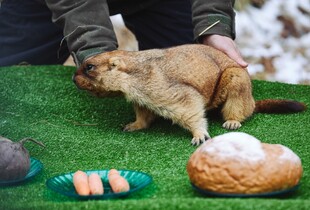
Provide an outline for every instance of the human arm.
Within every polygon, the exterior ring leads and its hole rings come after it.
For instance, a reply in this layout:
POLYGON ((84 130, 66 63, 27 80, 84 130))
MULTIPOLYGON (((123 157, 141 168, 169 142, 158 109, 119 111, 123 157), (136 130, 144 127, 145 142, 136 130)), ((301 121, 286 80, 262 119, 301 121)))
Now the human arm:
POLYGON ((76 63, 78 65, 86 59, 96 54, 103 52, 111 51, 117 49, 117 41, 109 15, 108 5, 106 0, 81 0, 77 1, 71 0, 44 0, 53 14, 52 18, 54 22, 63 28, 65 38, 67 42, 69 50, 73 56, 76 63))
POLYGON ((248 64, 244 61, 239 52, 233 40, 235 39, 235 13, 233 8, 235 1, 233 0, 220 0, 216 1, 196 0, 191 0, 192 6, 193 19, 194 29, 194 36, 196 41, 213 47, 225 53, 243 67, 247 67, 248 64), (204 30, 208 28, 208 30, 204 30))

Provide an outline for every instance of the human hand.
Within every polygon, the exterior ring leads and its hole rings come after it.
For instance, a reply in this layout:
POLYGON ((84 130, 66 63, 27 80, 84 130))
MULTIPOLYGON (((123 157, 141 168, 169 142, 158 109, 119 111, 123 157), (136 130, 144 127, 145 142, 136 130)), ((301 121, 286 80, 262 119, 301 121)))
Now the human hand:
POLYGON ((241 67, 245 68, 249 65, 243 59, 235 43, 231 38, 224 36, 213 34, 215 35, 209 35, 204 37, 203 40, 203 44, 213 47, 223 52, 227 55, 232 59, 236 61, 241 67))

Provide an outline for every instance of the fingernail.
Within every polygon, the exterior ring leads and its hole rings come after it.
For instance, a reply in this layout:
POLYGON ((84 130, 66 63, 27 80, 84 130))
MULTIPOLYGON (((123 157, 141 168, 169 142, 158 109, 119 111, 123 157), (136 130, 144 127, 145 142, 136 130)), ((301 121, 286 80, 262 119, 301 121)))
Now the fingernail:
POLYGON ((239 62, 239 66, 240 65, 245 68, 248 66, 248 63, 242 60, 239 62))

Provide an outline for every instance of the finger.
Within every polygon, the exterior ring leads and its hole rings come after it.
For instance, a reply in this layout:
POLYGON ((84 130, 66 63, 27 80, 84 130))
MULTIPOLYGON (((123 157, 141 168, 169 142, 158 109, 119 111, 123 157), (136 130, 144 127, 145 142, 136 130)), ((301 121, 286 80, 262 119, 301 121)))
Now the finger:
POLYGON ((248 65, 249 64, 245 61, 244 60, 241 55, 239 51, 234 47, 230 48, 228 48, 230 49, 226 51, 226 54, 232 59, 238 63, 241 67, 246 68, 248 65))

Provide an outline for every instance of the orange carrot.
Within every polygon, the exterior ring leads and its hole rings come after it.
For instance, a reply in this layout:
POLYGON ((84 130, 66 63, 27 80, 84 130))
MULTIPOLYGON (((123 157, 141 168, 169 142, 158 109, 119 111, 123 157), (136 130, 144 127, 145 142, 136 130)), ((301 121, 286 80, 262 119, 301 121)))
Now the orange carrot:
POLYGON ((104 193, 104 190, 102 181, 100 176, 96 173, 93 173, 89 175, 88 180, 89 185, 90 189, 90 194, 95 195, 99 195, 104 193))
POLYGON ((110 171, 108 173, 108 178, 113 175, 119 175, 119 172, 115 169, 110 169, 110 171))
POLYGON ((78 171, 74 173, 73 178, 73 183, 76 190, 79 195, 88 195, 90 194, 90 190, 88 181, 88 177, 86 173, 82 171, 78 170, 78 171))
POLYGON ((130 187, 128 182, 124 177, 120 176, 119 172, 117 170, 113 169, 111 169, 108 174, 108 177, 109 183, 111 187, 113 192, 116 193, 124 192, 129 191, 130 187))

